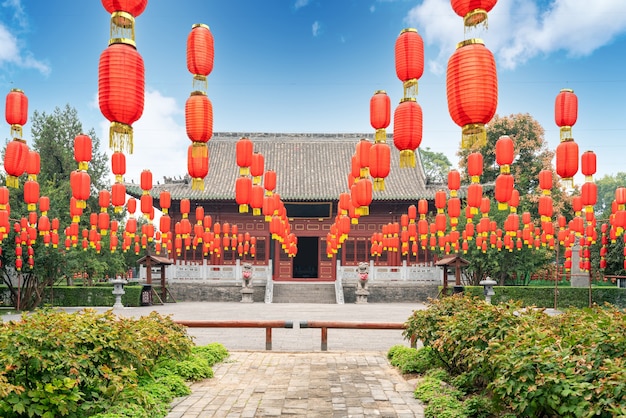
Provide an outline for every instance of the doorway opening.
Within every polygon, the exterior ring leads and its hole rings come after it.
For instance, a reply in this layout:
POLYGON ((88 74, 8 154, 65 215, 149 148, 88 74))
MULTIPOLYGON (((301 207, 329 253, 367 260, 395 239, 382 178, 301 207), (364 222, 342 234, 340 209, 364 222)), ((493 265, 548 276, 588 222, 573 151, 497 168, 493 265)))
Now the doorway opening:
POLYGON ((318 250, 319 244, 319 237, 298 237, 298 251, 296 255, 293 259, 293 278, 318 278, 318 270, 319 254, 318 250))

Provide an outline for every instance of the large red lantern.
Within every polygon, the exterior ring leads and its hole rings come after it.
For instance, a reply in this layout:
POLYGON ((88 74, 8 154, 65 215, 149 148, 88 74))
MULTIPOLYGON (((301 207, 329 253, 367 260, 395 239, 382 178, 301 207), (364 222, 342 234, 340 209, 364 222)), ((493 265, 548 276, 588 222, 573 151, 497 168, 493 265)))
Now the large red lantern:
POLYGON ((204 24, 194 24, 190 33, 187 39, 187 67, 189 72, 193 74, 193 86, 196 91, 207 92, 207 77, 213 69, 214 61, 214 38, 208 26, 204 24))
POLYGON ((145 86, 144 63, 142 58, 133 45, 125 43, 113 43, 104 50, 100 57, 98 72, 98 86, 99 106, 102 113, 111 123, 109 133, 109 146, 114 151, 126 151, 133 153, 133 135, 132 124, 140 118, 143 112, 144 104, 145 86))
POLYGON ((422 110, 420 105, 416 102, 414 98, 404 98, 394 112, 394 145, 400 152, 400 167, 415 167, 415 151, 421 143, 422 139, 422 110))
POLYGON ((241 176, 236 179, 235 188, 235 198, 236 202, 239 206, 239 213, 247 213, 249 209, 250 200, 252 191, 252 181, 250 177, 245 176, 241 176))
POLYGON ((389 175, 390 169, 390 146, 386 143, 380 142, 372 145, 370 149, 369 164, 370 162, 370 175, 374 180, 373 189, 381 191, 385 189, 385 178, 389 175))
POLYGON ((561 140, 568 138, 572 138, 571 128, 575 124, 577 120, 578 102, 577 97, 571 89, 562 89, 557 96, 555 102, 555 124, 560 127, 560 134, 561 140))
POLYGON ((451 0, 451 5, 455 13, 464 19, 464 26, 468 27, 472 27, 482 23, 487 23, 487 13, 494 7, 498 0, 451 0))
POLYGON ((192 142, 201 142, 205 143, 210 140, 213 134, 213 108, 211 102, 205 93, 195 91, 192 93, 185 103, 185 118, 187 135, 192 142))
POLYGON ((192 190, 204 190, 204 179, 208 173, 209 167, 209 157, 207 145, 202 143, 195 143, 188 146, 188 157, 187 166, 189 175, 192 177, 192 190))
POLYGON ((375 142, 386 142, 386 128, 390 125, 391 104, 390 99, 384 90, 377 90, 370 100, 370 125, 376 130, 374 138, 375 142))
POLYGON ((242 176, 249 174, 249 169, 252 163, 253 148, 254 148, 252 141, 247 138, 243 137, 236 143, 236 161, 239 168, 239 174, 242 176))
POLYGON ((27 123, 28 103, 28 98, 21 89, 13 89, 6 95, 5 116, 7 122, 11 127, 11 136, 15 138, 22 138, 22 127, 27 123))
POLYGON ((20 139, 15 139, 8 143, 5 151, 4 162, 5 170, 7 174, 6 183, 7 187, 18 188, 19 186, 19 177, 25 172, 29 149, 26 143, 20 139))
POLYGON ((423 75, 424 65, 424 44, 422 39, 415 28, 408 28, 402 30, 395 43, 395 66, 397 77, 403 82, 404 94, 404 98, 417 96, 418 91, 418 79, 423 75))
POLYGON ((86 206, 86 201, 90 195, 90 186, 91 188, 90 178, 89 174, 85 171, 80 171, 76 170, 71 172, 70 177, 70 183, 73 197, 76 199, 77 207, 84 209, 86 206))
POLYGON ((446 79, 448 107, 451 117, 456 124, 462 128, 462 147, 469 150, 475 142, 480 148, 486 144, 486 137, 485 124, 491 120, 495 113, 497 106, 498 87, 495 60, 492 54, 479 39, 470 39, 460 43, 448 62, 446 79))
POLYGON ((573 182, 573 178, 578 170, 578 161, 579 149, 577 143, 572 140, 560 142, 556 149, 556 171, 557 173, 567 185, 571 186, 573 182))

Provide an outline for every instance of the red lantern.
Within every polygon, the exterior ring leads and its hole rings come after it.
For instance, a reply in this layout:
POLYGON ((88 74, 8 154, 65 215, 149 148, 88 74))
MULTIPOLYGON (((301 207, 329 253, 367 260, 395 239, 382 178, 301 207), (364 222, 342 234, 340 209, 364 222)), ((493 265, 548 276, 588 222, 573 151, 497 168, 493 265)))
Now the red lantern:
POLYGON ((596 173, 597 166, 596 155, 593 151, 588 150, 583 153, 581 157, 581 173, 585 176, 587 181, 592 181, 591 177, 596 173))
POLYGON ((186 132, 189 139, 194 142, 201 142, 205 143, 209 141, 213 134, 213 109, 212 104, 206 94, 199 92, 193 92, 187 100, 185 106, 185 112, 186 132))
POLYGON ((264 173, 264 162, 265 162, 263 154, 255 152, 252 157, 252 162, 250 168, 250 173, 253 178, 253 185, 260 185, 262 177, 264 173))
POLYGON ((142 195, 143 194, 147 194, 152 188, 153 181, 152 180, 152 174, 150 170, 143 170, 140 175, 140 186, 143 191, 142 195))
POLYGON ((194 75, 194 87, 196 90, 206 92, 207 88, 207 76, 212 72, 214 63, 214 38, 208 26, 204 24, 194 24, 190 33, 187 39, 187 70, 194 75))
POLYGON ((494 7, 498 0, 451 0, 451 5, 456 14, 464 19, 464 26, 469 27, 475 26, 484 22, 486 25, 487 19, 487 13, 494 7))
POLYGON ((143 113, 145 88, 144 62, 141 56, 133 46, 122 43, 113 43, 103 51, 100 57, 98 72, 98 84, 99 106, 102 113, 111 123, 109 134, 109 146, 115 151, 122 151, 126 150, 131 154, 133 150, 133 138, 132 123, 139 119, 143 113))
POLYGON ((545 169, 540 171, 539 176, 539 187, 543 190, 543 194, 550 194, 552 187, 552 171, 550 170, 545 169))
POLYGON ((390 146, 386 143, 380 142, 372 145, 370 149, 369 164, 370 162, 370 176, 374 179, 373 188, 380 191, 385 190, 385 178, 389 175, 390 169, 390 146))
POLYGON ((28 98, 21 89, 11 89, 6 98, 5 113, 5 118, 8 124, 11 125, 11 136, 15 138, 22 138, 22 127, 27 123, 28 103, 28 98))
POLYGON ((26 167, 27 157, 29 152, 29 148, 23 140, 15 139, 7 143, 4 159, 4 166, 7 174, 6 183, 7 187, 18 188, 19 186, 19 178, 24 172, 26 167))
POLYGON ((72 193, 73 197, 77 200, 77 206, 82 209, 86 207, 86 203, 85 201, 89 198, 91 185, 90 181, 90 177, 87 172, 83 171, 73 170, 70 175, 70 184, 72 189, 72 193))
POLYGON ((364 216, 369 214, 369 206, 372 200, 372 188, 373 188, 371 180, 367 179, 359 179, 352 187, 351 192, 351 196, 354 206, 359 208, 359 215, 364 216))
POLYGON ((267 196, 271 196, 276 187, 276 172, 272 170, 267 170, 264 175, 264 179, 263 183, 266 193, 267 196))
POLYGON ((32 212, 36 210, 39 199, 40 189, 39 185, 36 181, 28 180, 24 185, 24 201, 27 205, 27 210, 32 212))
POLYGON ((126 189, 124 183, 114 183, 111 187, 111 203, 114 207, 114 213, 118 213, 122 212, 124 205, 126 201, 126 189))
POLYGON ((415 28, 408 28, 402 30, 395 43, 395 66, 397 77, 403 82, 404 94, 404 98, 416 96, 418 91, 418 79, 423 75, 424 65, 424 44, 422 39, 415 28))
POLYGON ((122 11, 127 13, 135 17, 139 16, 145 9, 147 5, 147 0, 102 0, 102 5, 109 13, 113 13, 117 11, 122 11))
POLYGON ((171 206, 171 195, 169 191, 165 190, 160 192, 159 199, 159 205, 163 214, 168 214, 169 210, 171 206))
POLYGON ((246 176, 241 176, 237 178, 235 186, 236 202, 239 206, 239 213, 247 213, 249 208, 248 207, 252 190, 252 182, 250 178, 246 176))
POLYGON ((253 210, 253 215, 258 217, 261 213, 261 210, 263 206, 264 198, 264 190, 262 186, 258 185, 252 185, 251 192, 250 201, 249 205, 253 210))
POLYGON ((569 141, 560 142, 556 149, 556 171, 563 181, 571 184, 574 176, 578 170, 578 156, 579 152, 578 145, 573 140, 569 141))
POLYGON ((495 61, 492 54, 479 39, 471 39, 460 43, 448 62, 446 79, 448 107, 451 117, 456 124, 462 128, 462 148, 469 149, 475 142, 480 148, 486 144, 486 133, 484 125, 490 121, 495 113, 497 105, 498 87, 495 61))
POLYGON ((195 143, 188 146, 188 172, 192 179, 192 190, 204 190, 204 179, 208 173, 209 167, 209 161, 208 148, 205 143, 195 143))
POLYGON ((252 163, 253 147, 253 143, 247 138, 241 138, 236 145, 236 161, 239 168, 239 173, 242 177, 249 174, 249 169, 252 163))
POLYGON ((598 192, 596 183, 591 182, 586 182, 582 185, 581 194, 582 205, 587 207, 589 211, 592 210, 594 205, 597 203, 597 196, 598 192))
POLYGON ((400 152, 400 167, 415 167, 415 151, 421 143, 422 139, 422 110, 420 105, 416 102, 414 98, 404 98, 394 112, 394 145, 400 152))
POLYGON ((92 158, 92 140, 88 135, 80 134, 75 137, 74 142, 74 157, 75 161, 79 163, 78 168, 80 170, 86 171, 88 168, 88 162, 90 162, 92 158))
POLYGON ((498 202, 498 210, 506 210, 508 207, 508 203, 511 198, 514 185, 514 180, 512 175, 508 174, 501 174, 497 176, 495 186, 495 197, 498 202))
POLYGON ((386 128, 390 125, 391 104, 390 99, 384 90, 377 90, 370 100, 370 125, 376 130, 374 138, 376 142, 386 142, 386 128))
POLYGON ((457 169, 453 169, 448 172, 447 180, 448 186, 449 191, 450 189, 450 196, 455 197, 457 194, 457 190, 459 190, 461 184, 460 173, 457 169))
POLYGON ((482 185, 478 183, 473 183, 468 186, 467 197, 467 204, 471 209, 471 214, 477 214, 482 201, 483 196, 483 192, 482 185))
POLYGON ((576 123, 577 119, 578 102, 577 97, 571 89, 562 89, 557 96, 555 102, 555 124, 560 127, 560 135, 561 141, 567 138, 572 138, 571 130, 572 126, 576 123))
POLYGON ((483 173, 483 155, 479 152, 473 152, 468 155, 467 164, 467 171, 472 183, 479 183, 481 174, 483 173))
POLYGON ((125 155, 121 152, 114 152, 111 157, 112 172, 115 176, 115 181, 119 183, 123 181, 123 177, 126 172, 126 159, 125 155))
POLYGON ((497 164, 501 167, 500 170, 501 173, 510 173, 510 166, 514 159, 514 144, 512 139, 508 136, 501 136, 496 142, 496 146, 495 150, 496 160, 497 164))
POLYGON ((35 181, 37 180, 37 176, 40 172, 40 156, 38 152, 31 150, 30 149, 26 160, 26 164, 25 171, 28 175, 28 179, 35 181))

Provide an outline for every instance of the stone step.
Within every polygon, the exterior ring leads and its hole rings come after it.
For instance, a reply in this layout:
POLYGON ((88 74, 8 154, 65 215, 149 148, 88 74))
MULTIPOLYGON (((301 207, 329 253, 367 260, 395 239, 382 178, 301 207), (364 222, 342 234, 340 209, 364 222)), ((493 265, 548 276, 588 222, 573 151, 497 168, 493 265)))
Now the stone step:
POLYGON ((336 303, 335 287, 334 282, 326 283, 304 282, 274 282, 273 287, 273 303, 311 303, 332 304, 336 303))

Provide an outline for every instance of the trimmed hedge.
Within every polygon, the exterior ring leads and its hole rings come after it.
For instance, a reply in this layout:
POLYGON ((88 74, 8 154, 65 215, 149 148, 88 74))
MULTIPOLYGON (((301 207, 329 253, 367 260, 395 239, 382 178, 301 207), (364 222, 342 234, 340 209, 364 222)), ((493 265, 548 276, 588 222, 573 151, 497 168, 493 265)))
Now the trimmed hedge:
MULTIPOLYGON (((493 304, 508 302, 510 300, 519 300, 525 306, 532 306, 546 308, 554 308, 554 287, 512 286, 494 286, 495 295, 491 299, 493 304)), ((557 297, 557 308, 563 309, 572 307, 579 308, 589 307, 589 287, 581 288, 559 287, 557 297)), ((626 289, 614 287, 592 287, 592 302, 600 306, 608 303, 620 308, 626 308, 626 289)), ((483 286, 464 286, 464 292, 469 295, 484 298, 483 286)), ((453 289, 449 289, 450 294, 453 289)))
MULTIPOLYGON (((44 288, 43 304, 51 306, 80 307, 112 307, 115 302, 115 297, 112 293, 113 285, 107 286, 92 286, 88 287, 66 286, 54 286, 52 289, 48 287, 44 288)), ((125 294, 122 297, 123 306, 132 307, 140 306, 140 297, 142 286, 132 286, 128 285, 124 287, 125 294)), ((7 286, 0 286, 0 294, 9 292, 7 286)), ((8 297, 3 298, 8 300, 8 297)))

